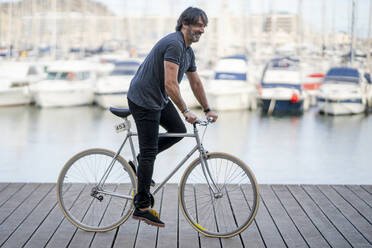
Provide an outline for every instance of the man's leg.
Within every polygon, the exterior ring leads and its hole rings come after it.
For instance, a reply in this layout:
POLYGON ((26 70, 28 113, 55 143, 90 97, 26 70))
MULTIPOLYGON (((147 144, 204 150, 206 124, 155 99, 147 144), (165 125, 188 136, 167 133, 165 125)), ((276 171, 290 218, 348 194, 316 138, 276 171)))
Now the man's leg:
POLYGON ((154 111, 143 108, 137 105, 130 101, 128 101, 130 110, 132 114, 136 124, 138 135, 139 144, 140 152, 138 169, 137 173, 138 183, 138 190, 134 203, 137 208, 145 208, 151 206, 150 193, 150 185, 153 172, 154 163, 158 150, 158 138, 160 115, 160 111, 154 111))
MULTIPOLYGON (((161 111, 160 121, 160 125, 165 129, 166 129, 168 133, 186 133, 186 128, 184 123, 177 111, 175 107, 171 101, 169 101, 165 108, 161 111)), ((182 139, 184 137, 160 137, 158 140, 158 153, 159 153, 167 149, 182 139)))

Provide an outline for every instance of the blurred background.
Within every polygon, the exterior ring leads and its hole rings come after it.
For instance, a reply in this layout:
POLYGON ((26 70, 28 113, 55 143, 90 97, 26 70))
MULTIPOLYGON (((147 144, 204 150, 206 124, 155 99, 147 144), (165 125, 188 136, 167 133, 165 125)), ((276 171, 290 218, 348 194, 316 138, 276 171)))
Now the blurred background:
POLYGON ((242 53, 252 56, 260 56, 267 54, 293 53, 297 55, 327 55, 331 54, 346 55, 350 50, 350 43, 354 41, 354 49, 357 56, 366 56, 370 9, 370 0, 316 0, 312 1, 294 0, 267 0, 259 1, 247 0, 187 1, 177 2, 169 0, 150 1, 146 0, 137 1, 117 0, 96 1, 80 0, 34 0, 12 1, 0 0, 0 57, 31 57, 50 56, 57 58, 83 57, 109 50, 121 50, 138 55, 146 54, 156 41, 166 34, 174 30, 177 19, 182 11, 189 6, 197 6, 205 10, 209 18, 209 25, 201 43, 194 46, 200 60, 202 57, 206 65, 215 64, 216 58, 238 53, 242 53))

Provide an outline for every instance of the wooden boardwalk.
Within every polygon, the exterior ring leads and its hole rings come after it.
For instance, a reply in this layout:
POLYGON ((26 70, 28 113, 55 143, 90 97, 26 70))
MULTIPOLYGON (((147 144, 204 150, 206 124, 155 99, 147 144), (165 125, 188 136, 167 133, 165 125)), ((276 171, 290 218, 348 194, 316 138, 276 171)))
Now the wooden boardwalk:
POLYGON ((156 228, 134 220, 131 218, 120 227, 112 231, 104 233, 90 233, 77 229, 65 219, 57 203, 55 184, 46 184, 0 183, 0 247, 29 247, 33 248, 46 247, 97 247, 101 248, 110 247, 191 247, 286 247, 372 247, 372 185, 260 185, 259 189, 261 194, 260 207, 255 220, 249 228, 238 236, 228 239, 219 239, 207 238, 193 230, 186 221, 179 209, 177 201, 177 185, 169 184, 156 196, 156 209, 160 210, 161 218, 166 224, 166 228, 156 228))

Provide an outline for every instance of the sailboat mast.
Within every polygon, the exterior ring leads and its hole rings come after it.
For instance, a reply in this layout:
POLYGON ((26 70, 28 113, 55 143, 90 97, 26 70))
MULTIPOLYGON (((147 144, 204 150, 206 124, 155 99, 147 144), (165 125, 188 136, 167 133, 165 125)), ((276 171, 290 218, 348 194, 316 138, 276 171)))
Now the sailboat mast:
POLYGON ((323 58, 325 54, 326 42, 326 1, 324 0, 322 2, 322 43, 321 52, 323 58))
POLYGON ((303 44, 303 31, 302 14, 302 0, 300 0, 298 1, 297 18, 297 42, 296 47, 297 57, 301 57, 301 51, 303 44))
POLYGON ((7 36, 8 40, 8 60, 12 55, 13 46, 12 43, 12 16, 13 8, 12 10, 13 4, 13 2, 11 1, 9 2, 8 3, 8 32, 7 36))
POLYGON ((372 0, 370 0, 369 18, 368 27, 367 47, 367 67, 366 72, 369 74, 371 74, 371 32, 372 14, 372 0))
POLYGON ((353 65, 354 57, 354 51, 353 47, 354 39, 354 35, 355 19, 355 10, 356 0, 352 0, 352 10, 351 27, 351 35, 350 52, 350 64, 353 65))

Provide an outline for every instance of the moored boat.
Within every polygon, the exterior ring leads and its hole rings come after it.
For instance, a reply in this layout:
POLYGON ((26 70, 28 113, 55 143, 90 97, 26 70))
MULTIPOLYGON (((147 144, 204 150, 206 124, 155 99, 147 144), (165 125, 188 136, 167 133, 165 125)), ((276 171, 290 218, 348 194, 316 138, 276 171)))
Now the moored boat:
POLYGON ((114 68, 108 75, 101 78, 97 81, 96 86, 94 92, 94 96, 95 102, 99 105, 104 108, 109 108, 110 106, 123 107, 128 107, 128 103, 126 97, 130 84, 131 80, 135 74, 142 61, 138 59, 132 58, 114 62, 114 68))
POLYGON ((37 64, 26 62, 5 62, 0 65, 0 106, 8 106, 28 104, 31 103, 32 99, 30 92, 29 87, 40 80, 45 76, 41 68, 37 64))
POLYGON ((308 95, 302 88, 302 74, 299 60, 287 57, 283 58, 278 58, 270 60, 265 67, 262 77, 258 92, 263 112, 270 114, 274 112, 279 113, 288 113, 301 114, 309 108, 309 100, 308 95))
POLYGON ((235 56, 231 56, 223 58, 217 62, 214 72, 214 79, 209 81, 206 86, 206 93, 211 106, 217 110, 225 110, 252 109, 256 109, 256 90, 254 86, 248 82, 247 71, 247 58, 244 56, 239 55, 235 56))
POLYGON ((338 115, 359 114, 364 112, 367 108, 368 97, 370 94, 370 88, 365 80, 361 75, 358 69, 350 67, 331 67, 324 78, 322 86, 319 88, 318 99, 319 112, 322 113, 332 115, 338 115))
POLYGON ((31 86, 31 91, 35 100, 36 105, 43 107, 62 107, 92 104, 94 96, 93 91, 95 80, 96 65, 85 61, 57 61, 48 67, 48 72, 47 79, 39 82, 31 86))

